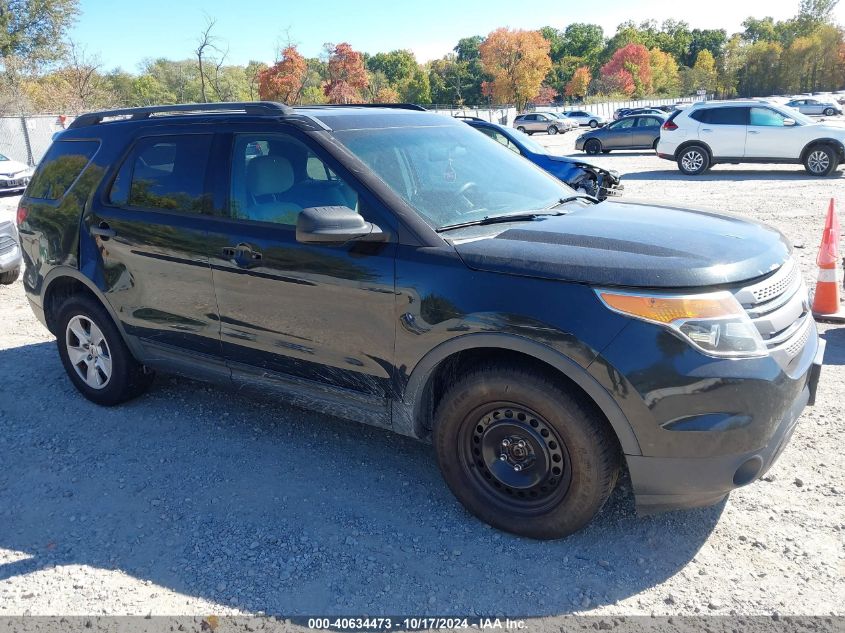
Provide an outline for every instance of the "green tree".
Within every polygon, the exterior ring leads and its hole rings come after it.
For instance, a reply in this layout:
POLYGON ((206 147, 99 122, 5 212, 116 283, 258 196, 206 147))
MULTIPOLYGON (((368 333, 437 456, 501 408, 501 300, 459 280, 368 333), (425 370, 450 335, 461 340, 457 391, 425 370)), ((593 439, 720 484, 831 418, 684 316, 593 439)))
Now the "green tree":
POLYGON ((78 0, 3 0, 0 4, 0 58, 15 57, 22 59, 28 64, 36 66, 60 59, 64 51, 65 36, 79 13, 78 0))
POLYGON ((478 104, 483 103, 482 84, 487 78, 481 60, 479 47, 484 40, 482 36, 477 35, 460 39, 454 49, 456 56, 456 62, 464 65, 465 79, 460 92, 464 104, 478 104))
POLYGON ((401 97, 404 102, 424 105, 431 103, 431 94, 429 78, 429 74, 422 68, 418 66, 408 80, 403 83, 400 90, 401 97))
POLYGON ((727 41, 727 32, 723 29, 692 29, 690 41, 686 55, 678 62, 687 66, 692 66, 695 62, 699 53, 704 50, 708 50, 717 61, 721 56, 725 45, 727 41))
POLYGON ((418 65, 414 55, 410 50, 395 50, 385 53, 377 53, 369 57, 366 62, 366 66, 370 72, 382 72, 391 86, 395 87, 409 80, 417 69, 418 65))
POLYGON ((695 63, 691 70, 690 76, 691 88, 694 90, 705 89, 709 94, 715 92, 718 86, 716 64, 714 57, 708 50, 702 50, 697 56, 695 63))

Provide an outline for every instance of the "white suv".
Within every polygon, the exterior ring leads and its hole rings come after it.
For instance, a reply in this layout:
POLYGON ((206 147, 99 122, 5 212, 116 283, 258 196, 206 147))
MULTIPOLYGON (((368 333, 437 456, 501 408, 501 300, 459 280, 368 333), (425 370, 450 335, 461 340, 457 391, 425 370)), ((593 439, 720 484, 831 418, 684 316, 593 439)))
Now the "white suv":
POLYGON ((845 158, 845 126, 815 121, 793 109, 763 101, 742 101, 701 102, 673 114, 662 126, 657 151, 659 157, 677 162, 680 171, 689 175, 701 174, 716 163, 788 163, 803 164, 808 172, 815 176, 829 176, 845 158))

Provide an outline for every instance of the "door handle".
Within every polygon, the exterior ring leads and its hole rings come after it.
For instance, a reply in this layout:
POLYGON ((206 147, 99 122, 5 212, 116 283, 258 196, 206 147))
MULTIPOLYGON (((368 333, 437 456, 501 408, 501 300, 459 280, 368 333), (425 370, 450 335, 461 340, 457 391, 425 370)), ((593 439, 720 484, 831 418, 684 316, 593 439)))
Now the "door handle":
POLYGON ((702 128, 701 131, 704 132, 712 132, 712 129, 708 128, 702 128))
POLYGON ((755 135, 759 134, 759 131, 753 130, 748 130, 748 134, 752 134, 755 135))
POLYGON ((107 222, 102 221, 98 226, 89 228, 92 235, 100 236, 104 241, 116 236, 116 231, 110 228, 107 222))

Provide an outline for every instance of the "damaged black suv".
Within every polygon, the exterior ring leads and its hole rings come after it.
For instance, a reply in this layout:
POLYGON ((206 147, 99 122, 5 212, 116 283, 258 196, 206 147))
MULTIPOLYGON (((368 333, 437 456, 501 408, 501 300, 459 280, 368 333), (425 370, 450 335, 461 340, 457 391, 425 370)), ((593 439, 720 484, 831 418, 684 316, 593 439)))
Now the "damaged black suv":
POLYGON ((432 442, 447 485, 468 510, 495 527, 537 538, 562 537, 584 526, 606 502, 621 469, 627 467, 638 505, 646 510, 707 505, 761 476, 782 451, 804 406, 813 400, 823 351, 807 302, 807 292, 786 238, 769 226, 715 213, 597 200, 579 193, 461 121, 409 107, 309 107, 293 109, 272 102, 151 107, 82 115, 56 139, 30 183, 18 212, 26 292, 35 313, 57 338, 58 352, 71 381, 87 399, 114 406, 144 392, 158 370, 260 389, 295 404, 432 442))

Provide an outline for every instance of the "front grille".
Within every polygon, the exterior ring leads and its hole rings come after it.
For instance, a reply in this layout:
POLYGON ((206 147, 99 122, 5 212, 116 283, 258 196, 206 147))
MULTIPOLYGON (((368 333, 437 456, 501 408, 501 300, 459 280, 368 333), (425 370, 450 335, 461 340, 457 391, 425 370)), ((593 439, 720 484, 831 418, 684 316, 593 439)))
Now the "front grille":
POLYGON ((8 236, 0 236, 0 255, 9 253, 15 249, 16 243, 14 239, 8 236))
POLYGON ((810 337, 813 321, 810 310, 807 290, 795 261, 790 259, 777 271, 764 280, 733 292, 746 311, 759 332, 770 353, 778 359, 787 363, 800 353, 810 337))

